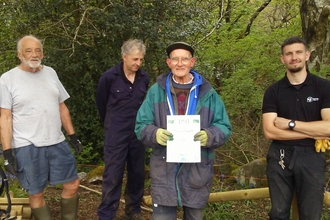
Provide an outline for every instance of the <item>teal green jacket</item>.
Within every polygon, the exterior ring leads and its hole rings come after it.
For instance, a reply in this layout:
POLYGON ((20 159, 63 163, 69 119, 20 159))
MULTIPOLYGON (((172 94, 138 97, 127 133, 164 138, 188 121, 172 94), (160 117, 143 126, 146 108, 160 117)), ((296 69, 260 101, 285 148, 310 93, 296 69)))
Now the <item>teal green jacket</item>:
MULTIPOLYGON (((206 79, 202 77, 201 83, 199 85, 199 94, 195 114, 200 115, 201 123, 201 129, 205 130, 208 135, 208 139, 206 147, 201 147, 201 163, 166 163, 166 147, 159 145, 156 141, 156 132, 158 128, 166 129, 166 116, 170 114, 165 89, 166 79, 169 74, 163 74, 158 77, 156 82, 149 90, 146 97, 137 114, 135 131, 139 140, 143 142, 145 146, 152 148, 150 159, 150 171, 152 200, 154 204, 166 206, 185 206, 200 209, 205 208, 212 187, 214 156, 214 150, 224 144, 228 140, 232 133, 232 128, 222 100, 206 79)), ((171 90, 173 102, 176 103, 176 98, 173 88, 171 90)), ((175 105, 175 114, 177 111, 177 105, 175 105)))

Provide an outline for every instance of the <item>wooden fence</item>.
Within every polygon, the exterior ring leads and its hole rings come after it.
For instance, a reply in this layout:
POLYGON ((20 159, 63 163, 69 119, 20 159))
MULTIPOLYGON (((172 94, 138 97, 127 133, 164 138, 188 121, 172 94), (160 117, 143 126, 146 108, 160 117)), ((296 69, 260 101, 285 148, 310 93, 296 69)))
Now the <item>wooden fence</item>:
MULTIPOLYGON (((32 211, 30 207, 29 200, 28 198, 14 198, 14 196, 12 192, 10 192, 11 202, 11 213, 10 215, 11 217, 16 216, 16 219, 19 220, 29 220, 34 219, 32 213, 32 211)), ((8 205, 8 201, 6 197, 6 196, 0 198, 0 209, 6 210, 8 205)), ((6 216, 0 216, 2 218, 1 219, 6 216)))
MULTIPOLYGON (((229 191, 223 192, 211 193, 208 200, 209 203, 220 202, 234 201, 243 200, 247 200, 260 199, 269 198, 269 190, 268 186, 263 188, 259 188, 242 190, 229 191)), ((292 204, 292 220, 298 220, 299 218, 296 196, 295 195, 292 204)), ((329 192, 325 192, 324 199, 324 204, 328 206, 330 206, 330 194, 329 192)), ((151 198, 151 196, 144 196, 144 202, 149 205, 152 205, 151 198)))

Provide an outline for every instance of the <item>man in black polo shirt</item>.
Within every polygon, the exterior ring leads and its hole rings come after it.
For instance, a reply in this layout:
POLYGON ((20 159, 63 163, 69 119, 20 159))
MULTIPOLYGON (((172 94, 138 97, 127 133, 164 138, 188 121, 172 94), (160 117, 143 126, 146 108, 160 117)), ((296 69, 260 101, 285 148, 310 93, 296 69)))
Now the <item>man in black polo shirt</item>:
POLYGON ((298 37, 290 37, 284 41, 281 47, 282 52, 281 57, 281 62, 286 66, 286 75, 280 80, 268 88, 264 94, 262 110, 263 114, 263 126, 264 134, 267 139, 273 140, 270 146, 267 157, 267 175, 270 193, 272 207, 269 213, 270 220, 282 220, 290 218, 290 209, 294 191, 296 190, 298 203, 299 215, 300 219, 316 220, 321 218, 324 194, 325 180, 325 169, 326 165, 324 153, 315 151, 314 147, 315 139, 329 139, 330 133, 330 82, 308 72, 306 64, 310 56, 307 43, 302 39, 298 37))

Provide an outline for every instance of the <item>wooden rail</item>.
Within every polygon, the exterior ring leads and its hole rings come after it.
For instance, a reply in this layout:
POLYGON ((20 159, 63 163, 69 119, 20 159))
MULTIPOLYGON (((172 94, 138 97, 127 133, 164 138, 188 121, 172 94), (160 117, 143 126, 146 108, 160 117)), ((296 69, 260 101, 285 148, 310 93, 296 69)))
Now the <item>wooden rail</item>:
MULTIPOLYGON (((11 216, 16 216, 16 219, 19 220, 29 220, 33 219, 32 216, 32 212, 30 207, 29 200, 28 198, 14 198, 14 196, 12 192, 10 192, 11 202, 12 206, 11 207, 11 216)), ((2 197, 1 199, 0 197, 0 209, 6 210, 8 206, 8 202, 6 197, 2 197)), ((5 217, 6 216, 1 216, 1 219, 5 217)))
MULTIPOLYGON (((268 186, 263 188, 259 188, 242 190, 229 191, 223 192, 211 193, 208 200, 209 203, 220 202, 234 201, 243 200, 247 200, 260 199, 269 198, 269 190, 268 186)), ((292 203, 292 220, 298 220, 299 218, 297 203, 296 196, 294 196, 292 203)), ((328 206, 330 206, 330 194, 329 192, 325 192, 324 199, 324 204, 328 206)), ((152 203, 151 196, 144 196, 143 199, 144 203, 148 205, 152 205, 152 203)))

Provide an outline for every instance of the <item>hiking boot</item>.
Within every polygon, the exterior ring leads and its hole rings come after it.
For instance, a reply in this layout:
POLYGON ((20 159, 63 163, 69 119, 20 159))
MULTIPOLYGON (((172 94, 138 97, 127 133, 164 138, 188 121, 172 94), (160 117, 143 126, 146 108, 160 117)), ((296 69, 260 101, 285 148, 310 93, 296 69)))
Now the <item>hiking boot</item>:
POLYGON ((136 213, 132 214, 125 214, 125 220, 145 220, 145 219, 141 213, 136 213))

